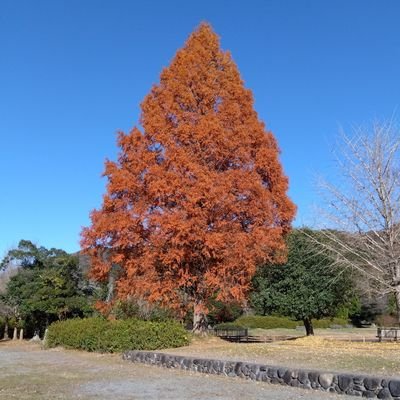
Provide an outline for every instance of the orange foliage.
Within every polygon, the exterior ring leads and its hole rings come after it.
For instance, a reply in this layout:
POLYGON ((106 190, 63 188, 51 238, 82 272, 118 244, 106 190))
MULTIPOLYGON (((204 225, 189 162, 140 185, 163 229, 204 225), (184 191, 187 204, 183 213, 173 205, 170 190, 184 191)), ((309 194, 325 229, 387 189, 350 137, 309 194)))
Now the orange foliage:
POLYGON ((240 301, 244 299, 257 264, 268 262, 282 262, 285 258, 284 235, 289 231, 295 212, 295 207, 287 195, 288 181, 284 175, 278 158, 279 150, 273 134, 266 130, 254 109, 251 91, 245 88, 236 65, 228 52, 221 51, 218 38, 208 24, 202 24, 189 38, 183 48, 178 51, 170 66, 162 71, 159 85, 154 86, 141 105, 143 133, 135 128, 128 134, 120 133, 118 143, 121 149, 117 162, 107 161, 104 174, 109 180, 102 208, 91 213, 92 225, 82 231, 82 247, 92 258, 92 277, 100 280, 107 278, 112 264, 121 265, 123 272, 117 282, 117 294, 119 298, 138 295, 171 307, 196 304, 199 309, 208 296, 218 293, 218 299, 240 301))

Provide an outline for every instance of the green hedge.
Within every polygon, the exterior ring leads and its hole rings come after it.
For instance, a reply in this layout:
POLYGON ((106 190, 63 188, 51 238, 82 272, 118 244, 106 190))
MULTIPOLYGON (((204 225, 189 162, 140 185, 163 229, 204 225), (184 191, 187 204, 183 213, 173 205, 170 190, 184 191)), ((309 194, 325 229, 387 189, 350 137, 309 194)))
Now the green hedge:
POLYGON ((238 325, 252 329, 259 328, 263 329, 286 328, 291 329, 295 329, 298 324, 299 323, 286 317, 272 316, 243 316, 239 318, 234 322, 237 326, 238 325))
POLYGON ((312 321, 314 329, 315 328, 322 328, 324 329, 329 328, 332 326, 344 326, 349 325, 349 321, 346 319, 340 318, 336 318, 329 319, 331 318, 326 318, 319 320, 314 320, 312 321))
POLYGON ((72 319, 53 323, 49 327, 46 344, 49 347, 62 346, 66 348, 82 349, 87 351, 106 352, 120 352, 128 350, 153 350, 165 348, 170 348, 183 346, 189 344, 188 335, 184 328, 177 323, 172 321, 164 322, 151 322, 134 319, 109 321, 102 318, 88 318, 86 319, 72 319))
MULTIPOLYGON (((274 316, 242 316, 232 323, 233 325, 238 326, 244 327, 252 329, 258 328, 263 329, 272 329, 281 328, 294 329, 298 326, 303 326, 303 321, 296 321, 286 317, 274 316)), ((346 319, 338 318, 325 318, 327 319, 316 320, 312 320, 313 326, 315 328, 328 328, 332 326, 343 326, 348 325, 348 321, 346 319)))
POLYGON ((218 330, 231 329, 241 329, 245 328, 237 323, 233 322, 228 322, 224 323, 218 324, 214 326, 214 329, 218 330))

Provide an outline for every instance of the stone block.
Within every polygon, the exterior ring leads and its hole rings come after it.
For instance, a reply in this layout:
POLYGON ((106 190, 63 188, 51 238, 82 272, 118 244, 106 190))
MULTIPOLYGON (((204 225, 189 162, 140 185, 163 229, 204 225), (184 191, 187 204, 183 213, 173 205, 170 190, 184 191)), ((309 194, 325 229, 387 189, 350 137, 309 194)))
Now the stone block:
POLYGON ((292 379, 290 382, 290 386, 295 387, 299 387, 301 386, 300 382, 296 379, 292 379))
POLYGON ((389 389, 387 388, 383 388, 383 389, 379 391, 378 396, 377 394, 378 399, 392 399, 392 397, 389 389))
POLYGON ((349 389, 345 392, 348 395, 356 396, 361 397, 362 395, 362 391, 355 390, 351 388, 349 389))
POLYGON ((392 380, 390 381, 389 382, 389 389, 392 396, 393 397, 400 397, 400 380, 392 380))
POLYGON ((362 397, 367 398, 375 398, 375 391, 367 390, 362 392, 362 397))
POLYGON ((300 383, 301 382, 303 384, 309 384, 310 382, 310 380, 308 378, 308 373, 305 371, 299 371, 298 373, 298 377, 297 377, 300 383))
POLYGON ((242 372, 244 371, 242 371, 243 363, 241 362, 237 362, 234 367, 234 373, 235 371, 236 375, 238 375, 242 372))
POLYGON ((283 377, 287 370, 286 368, 278 368, 278 376, 279 378, 283 378, 283 377))
POLYGON ((319 373, 315 371, 312 371, 308 372, 308 377, 311 383, 312 382, 316 383, 318 382, 319 374, 319 373))
POLYGON ((276 378, 278 377, 278 373, 277 368, 271 367, 269 369, 268 367, 267 373, 268 377, 272 378, 276 378))
POLYGON ((287 370, 283 376, 282 378, 285 384, 286 383, 288 386, 291 383, 292 379, 292 372, 291 370, 287 370))
POLYGON ((345 391, 351 387, 353 383, 353 377, 350 375, 339 375, 338 380, 338 384, 339 388, 343 391, 345 391))
POLYGON ((260 381, 267 381, 263 378, 268 378, 266 372, 267 371, 258 371, 256 374, 255 380, 260 381))
POLYGON ((226 374, 227 374, 233 371, 234 372, 235 367, 236 363, 228 361, 226 362, 225 363, 224 370, 226 374))
POLYGON ((318 379, 320 384, 324 389, 328 389, 332 384, 334 375, 329 373, 323 373, 321 374, 320 374, 318 379))
POLYGON ((193 360, 189 358, 186 358, 185 360, 184 358, 181 365, 186 369, 191 369, 191 368, 193 364, 193 360))
POLYGON ((363 383, 365 388, 369 391, 373 391, 378 388, 381 384, 381 379, 370 377, 365 377, 363 383))
POLYGON ((219 374, 223 373, 224 367, 224 363, 221 361, 214 361, 213 364, 212 368, 214 372, 214 373, 219 374))
POLYGON ((264 382, 270 382, 271 378, 267 375, 267 372, 260 372, 261 376, 261 380, 264 382))
POLYGON ((260 370, 260 365, 258 364, 249 364, 249 366, 248 366, 251 372, 255 374, 260 370))

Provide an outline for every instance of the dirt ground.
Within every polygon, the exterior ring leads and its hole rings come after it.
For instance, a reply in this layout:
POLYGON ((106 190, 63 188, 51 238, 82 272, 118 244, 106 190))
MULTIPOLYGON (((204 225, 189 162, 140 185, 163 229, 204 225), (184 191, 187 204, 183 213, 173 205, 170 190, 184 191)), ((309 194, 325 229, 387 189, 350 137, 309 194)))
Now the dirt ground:
POLYGON ((330 394, 322 392, 293 388, 233 378, 213 376, 176 370, 171 370, 123 361, 120 355, 106 355, 60 349, 42 350, 40 345, 27 342, 14 342, 0 342, 0 399, 37 400, 97 400, 101 399, 124 400, 148 399, 239 400, 245 399, 296 400, 300 399, 321 400, 345 400, 351 397, 330 394))
MULTIPOLYGON (((190 346, 164 351, 169 353, 199 357, 237 360, 298 368, 325 370, 335 372, 343 372, 371 374, 383 376, 391 376, 400 378, 400 342, 374 342, 377 329, 356 329, 317 329, 315 337, 300 337, 302 332, 297 333, 298 338, 294 340, 280 341, 269 343, 231 343, 215 337, 210 337, 193 340, 190 346)), ((268 330, 268 336, 293 336, 297 334, 293 330, 268 330)), ((261 336, 264 332, 260 331, 256 333, 261 336)))

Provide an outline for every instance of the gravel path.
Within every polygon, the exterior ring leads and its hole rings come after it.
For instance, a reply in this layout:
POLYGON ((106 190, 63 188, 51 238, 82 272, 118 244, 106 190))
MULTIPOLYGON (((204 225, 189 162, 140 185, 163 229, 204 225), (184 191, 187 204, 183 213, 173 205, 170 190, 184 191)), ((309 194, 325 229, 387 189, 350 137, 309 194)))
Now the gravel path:
POLYGON ((83 400, 106 399, 118 400, 155 399, 172 399, 209 400, 213 399, 226 400, 252 399, 275 400, 307 399, 316 400, 343 400, 353 398, 349 396, 342 396, 309 390, 290 388, 262 383, 231 378, 205 375, 174 370, 167 370, 152 366, 134 364, 122 361, 120 355, 105 355, 57 349, 53 350, 41 350, 38 345, 9 343, 0 342, 0 399, 37 400, 66 400, 79 399, 83 400))

